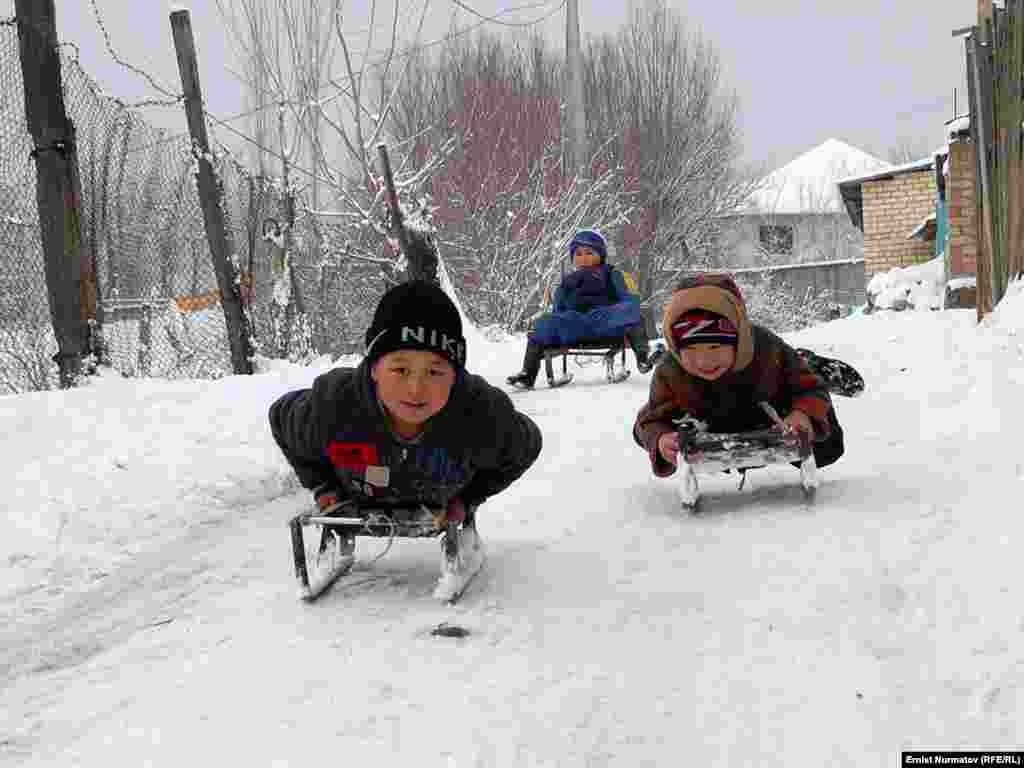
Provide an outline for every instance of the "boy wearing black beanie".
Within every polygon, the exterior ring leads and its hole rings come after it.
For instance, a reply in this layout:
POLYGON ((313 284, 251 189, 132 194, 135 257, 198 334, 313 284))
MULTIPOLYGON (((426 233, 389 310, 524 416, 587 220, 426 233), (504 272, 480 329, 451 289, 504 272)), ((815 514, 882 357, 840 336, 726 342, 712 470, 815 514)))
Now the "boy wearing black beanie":
MULTIPOLYGON (((475 508, 513 483, 536 461, 542 446, 541 432, 531 419, 517 410, 506 393, 465 370, 467 351, 459 312, 449 297, 433 283, 413 280, 390 289, 381 299, 365 336, 366 356, 357 368, 338 368, 318 376, 311 388, 285 394, 270 407, 269 417, 272 435, 304 487, 312 491, 321 510, 347 500, 359 507, 387 508, 423 505, 446 512, 438 526, 461 522, 459 550, 483 553, 475 527, 475 508)), ((441 597, 446 565, 442 560, 442 578, 436 594, 441 597)))

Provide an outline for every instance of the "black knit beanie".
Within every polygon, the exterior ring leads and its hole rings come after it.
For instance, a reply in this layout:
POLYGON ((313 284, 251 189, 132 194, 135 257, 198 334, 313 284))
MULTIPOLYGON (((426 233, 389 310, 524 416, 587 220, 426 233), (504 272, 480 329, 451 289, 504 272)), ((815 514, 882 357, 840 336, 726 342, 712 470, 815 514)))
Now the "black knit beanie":
POLYGON ((445 357, 455 368, 464 367, 466 359, 466 343, 462 333, 461 318, 453 302, 438 286, 426 281, 410 281, 395 286, 382 297, 376 308, 372 323, 365 336, 366 359, 371 364, 387 353, 404 349, 430 351, 445 357))

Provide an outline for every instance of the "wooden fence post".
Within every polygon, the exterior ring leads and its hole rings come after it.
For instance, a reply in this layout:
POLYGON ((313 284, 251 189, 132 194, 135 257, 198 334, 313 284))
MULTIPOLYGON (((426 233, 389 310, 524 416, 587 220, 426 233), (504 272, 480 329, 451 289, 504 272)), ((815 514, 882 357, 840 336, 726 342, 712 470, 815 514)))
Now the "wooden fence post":
POLYGON ((233 370, 237 374, 252 374, 252 351, 239 288, 239 270, 232 262, 220 186, 214 174, 204 116, 202 94, 189 10, 177 10, 170 13, 170 19, 184 95, 187 121, 198 163, 197 182, 207 239, 220 292, 221 302, 225 318, 233 370))
POLYGON ((58 350, 55 360, 58 364, 61 388, 73 387, 82 369, 82 358, 88 351, 88 319, 83 310, 83 273, 79 191, 77 187, 77 159, 74 128, 66 113, 57 38, 54 0, 15 0, 27 126, 34 143, 33 157, 36 165, 36 193, 50 312, 58 350))
POLYGON ((994 200, 991 194, 991 126, 988 107, 992 100, 985 95, 991 91, 991 82, 981 72, 991 73, 991 67, 983 66, 988 49, 973 35, 967 42, 969 70, 968 77, 969 84, 972 133, 975 139, 977 160, 978 216, 979 251, 977 263, 977 314, 979 320, 992 311, 996 298, 996 288, 992 210, 994 200))
POLYGON ((1007 0, 1004 14, 1006 30, 1006 54, 1005 75, 1001 92, 1006 134, 1005 172, 1006 186, 1006 227, 1005 280, 1001 282, 1002 290, 1006 290, 1009 279, 1024 272, 1024 188, 1024 166, 1021 161, 1024 150, 1024 99, 1019 86, 1024 76, 1024 4, 1019 0, 1007 0))

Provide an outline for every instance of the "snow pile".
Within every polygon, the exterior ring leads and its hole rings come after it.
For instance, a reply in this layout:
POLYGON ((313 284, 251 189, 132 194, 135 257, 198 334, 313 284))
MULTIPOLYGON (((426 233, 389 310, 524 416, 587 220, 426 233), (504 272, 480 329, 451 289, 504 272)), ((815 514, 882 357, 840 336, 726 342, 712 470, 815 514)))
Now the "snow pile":
POLYGON ((960 116, 947 123, 947 134, 951 140, 961 135, 970 131, 970 116, 960 116))
POLYGON ((894 268, 884 273, 876 273, 868 283, 867 290, 869 306, 875 309, 888 309, 901 310, 909 308, 920 310, 929 310, 942 309, 945 291, 945 269, 942 257, 937 257, 921 264, 900 268, 894 268))
POLYGON ((1024 276, 1011 281, 1004 296, 992 313, 984 319, 983 326, 1003 331, 1010 335, 1024 334, 1024 276))
POLYGON ((253 377, 233 376, 214 381, 127 379, 108 371, 81 389, 0 397, 0 432, 6 436, 3 463, 8 492, 0 496, 0 519, 6 524, 0 536, 0 599, 30 594, 43 587, 76 591, 120 563, 197 524, 214 525, 248 505, 260 504, 296 488, 294 477, 269 438, 266 417, 269 404, 286 389, 307 386, 317 374, 329 367, 322 360, 316 368, 276 364, 274 371, 253 377))

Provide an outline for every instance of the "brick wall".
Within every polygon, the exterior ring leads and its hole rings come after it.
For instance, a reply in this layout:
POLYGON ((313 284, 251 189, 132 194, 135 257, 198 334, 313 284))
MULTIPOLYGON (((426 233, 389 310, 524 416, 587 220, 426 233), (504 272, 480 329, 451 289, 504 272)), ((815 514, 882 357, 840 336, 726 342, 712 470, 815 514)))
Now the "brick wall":
POLYGON ((949 219, 948 245, 951 276, 977 275, 978 242, 975 213, 976 203, 976 160, 974 144, 965 142, 950 143, 949 166, 949 176, 947 180, 946 196, 949 219))
POLYGON ((891 178, 865 182, 862 186, 863 203, 865 272, 867 276, 894 268, 927 261, 934 256, 935 243, 907 237, 927 216, 934 213, 937 193, 933 170, 925 169, 906 173, 891 178))

